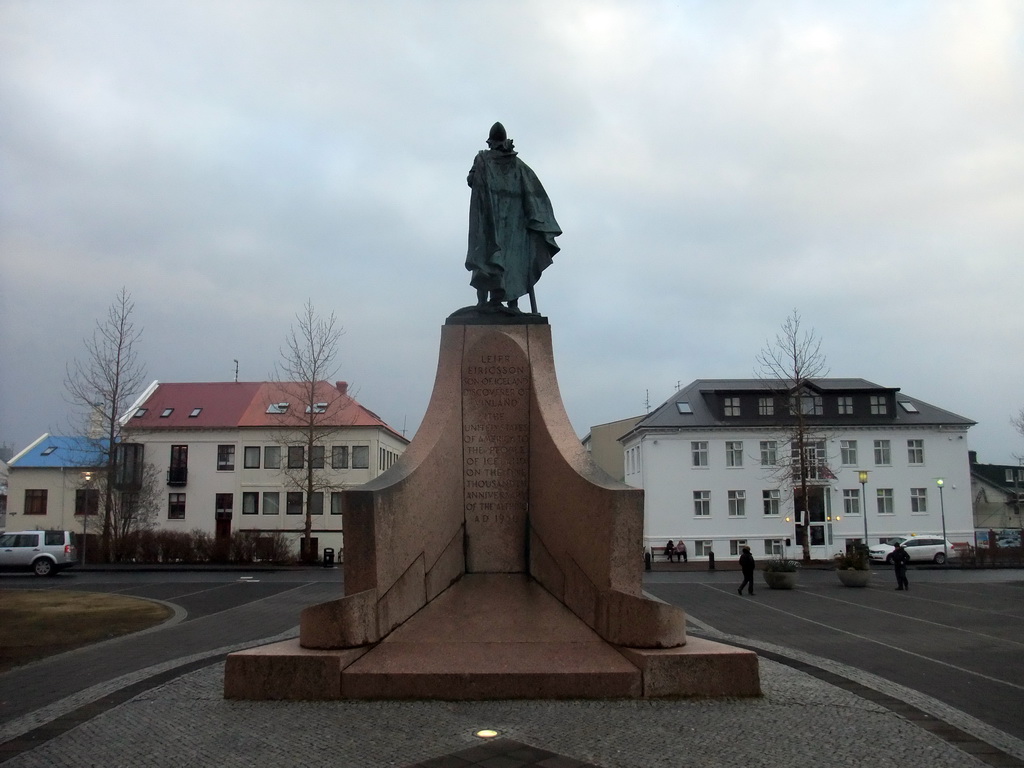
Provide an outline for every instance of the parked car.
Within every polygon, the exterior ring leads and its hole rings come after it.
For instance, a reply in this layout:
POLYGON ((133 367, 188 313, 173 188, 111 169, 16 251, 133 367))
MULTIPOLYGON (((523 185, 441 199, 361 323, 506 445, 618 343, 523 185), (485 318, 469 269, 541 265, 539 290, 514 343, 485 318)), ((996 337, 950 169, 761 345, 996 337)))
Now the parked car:
POLYGON ((57 531, 32 531, 10 532, 0 535, 0 570, 30 570, 41 576, 51 576, 76 564, 78 560, 75 532, 59 530, 57 531))
POLYGON ((951 542, 943 540, 941 536, 903 536, 890 540, 890 543, 872 545, 869 549, 869 555, 872 561, 891 564, 896 544, 902 546, 909 555, 911 562, 933 562, 937 564, 942 564, 946 562, 947 557, 952 558, 958 556, 951 542))

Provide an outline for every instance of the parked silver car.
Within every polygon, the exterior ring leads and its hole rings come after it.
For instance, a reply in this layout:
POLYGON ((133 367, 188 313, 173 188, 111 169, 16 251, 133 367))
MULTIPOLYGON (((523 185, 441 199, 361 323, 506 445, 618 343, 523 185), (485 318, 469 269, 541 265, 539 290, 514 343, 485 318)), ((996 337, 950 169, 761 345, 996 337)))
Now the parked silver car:
POLYGON ((892 554, 897 544, 903 547, 910 557, 910 562, 933 562, 937 564, 942 564, 946 562, 947 557, 952 558, 958 556, 952 545, 948 540, 944 541, 941 536, 921 535, 923 536, 903 536, 890 540, 890 543, 872 545, 869 549, 870 560, 877 562, 892 563, 892 554))
POLYGON ((10 532, 0 535, 0 570, 30 570, 41 576, 51 576, 78 563, 78 558, 75 532, 59 530, 57 531, 32 531, 10 532))

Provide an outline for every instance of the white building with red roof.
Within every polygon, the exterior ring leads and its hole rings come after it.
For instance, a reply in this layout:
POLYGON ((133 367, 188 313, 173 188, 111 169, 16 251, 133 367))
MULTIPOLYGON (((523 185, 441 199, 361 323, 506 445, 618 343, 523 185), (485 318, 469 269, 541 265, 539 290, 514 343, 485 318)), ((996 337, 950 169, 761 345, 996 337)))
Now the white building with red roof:
POLYGON ((166 485, 164 507, 158 515, 158 527, 188 532, 199 528, 218 538, 228 538, 237 530, 264 534, 285 533, 297 553, 305 523, 307 502, 306 469, 312 464, 315 480, 311 506, 316 553, 328 547, 342 553, 342 491, 373 479, 393 465, 410 441, 349 395, 346 382, 316 382, 314 386, 281 382, 233 382, 169 383, 153 382, 122 418, 122 445, 141 454, 136 457, 155 467, 166 485))

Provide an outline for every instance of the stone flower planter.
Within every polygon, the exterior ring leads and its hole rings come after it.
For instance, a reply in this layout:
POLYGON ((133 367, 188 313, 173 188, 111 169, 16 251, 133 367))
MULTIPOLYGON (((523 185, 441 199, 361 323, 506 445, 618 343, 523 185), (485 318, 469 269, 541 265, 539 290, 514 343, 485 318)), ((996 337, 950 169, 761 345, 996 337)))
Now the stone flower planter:
POLYGON ((784 571, 763 571, 764 580, 770 589, 794 589, 796 585, 797 572, 784 571))
POLYGON ((844 586, 851 587, 866 587, 870 580, 871 570, 843 569, 837 569, 836 572, 840 581, 844 586))

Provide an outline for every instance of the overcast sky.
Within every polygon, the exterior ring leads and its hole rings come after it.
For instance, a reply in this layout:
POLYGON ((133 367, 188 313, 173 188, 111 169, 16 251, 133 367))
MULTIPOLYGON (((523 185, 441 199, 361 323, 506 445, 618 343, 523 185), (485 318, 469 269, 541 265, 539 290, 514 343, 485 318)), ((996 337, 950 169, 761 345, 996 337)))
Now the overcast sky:
POLYGON ((1008 421, 1024 404, 1022 249, 1024 245, 1024 2, 910 2, 612 2, 448 0, 393 2, 6 0, 0 6, 0 441, 18 451, 45 431, 65 434, 72 422, 63 394, 64 368, 123 285, 132 293, 149 380, 182 381, 232 380, 263 380, 272 372, 289 327, 307 299, 345 326, 337 378, 349 380, 359 401, 411 437, 422 418, 433 384, 441 325, 452 310, 476 302, 465 268, 470 164, 498 119, 547 189, 563 232, 560 252, 536 288, 540 310, 551 322, 561 393, 576 430, 646 412, 694 378, 753 376, 757 354, 795 307, 820 337, 833 376, 862 377, 975 420, 968 439, 983 462, 1008 463, 1024 446, 1008 421))

